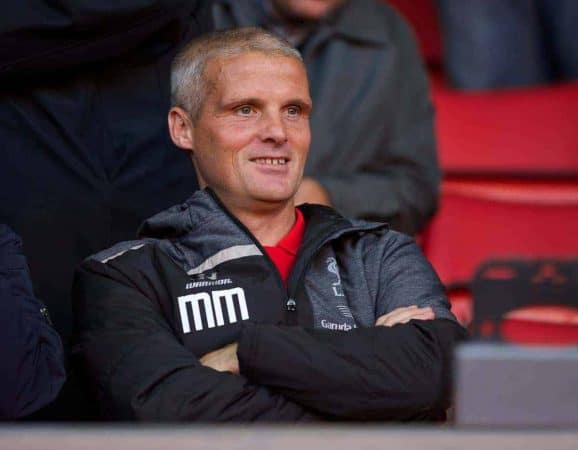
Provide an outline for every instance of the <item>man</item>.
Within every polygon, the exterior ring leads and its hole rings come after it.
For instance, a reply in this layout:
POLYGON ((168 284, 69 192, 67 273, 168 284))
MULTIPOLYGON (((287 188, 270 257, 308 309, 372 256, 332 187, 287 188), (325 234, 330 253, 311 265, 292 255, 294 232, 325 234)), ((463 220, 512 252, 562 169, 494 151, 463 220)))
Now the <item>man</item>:
POLYGON ((310 155, 305 170, 305 178, 297 195, 297 202, 331 204, 345 216, 372 220, 387 221, 395 229, 410 234, 418 233, 436 211, 440 179, 433 128, 433 109, 430 102, 427 77, 413 36, 408 26, 396 12, 383 1, 370 0, 212 0, 211 10, 215 29, 254 26, 259 26, 285 38, 301 51, 311 83, 311 92, 315 106, 311 118, 312 140, 310 155))
POLYGON ((186 203, 171 208, 147 220, 140 230, 141 240, 122 243, 87 260, 78 273, 75 291, 79 337, 76 352, 106 418, 156 420, 239 421, 291 421, 319 419, 380 420, 440 419, 448 405, 449 365, 452 344, 464 331, 455 321, 437 277, 410 238, 390 230, 383 224, 349 221, 328 207, 313 205, 293 207, 310 143, 309 116, 312 108, 305 68, 299 54, 292 47, 265 31, 249 28, 216 33, 193 42, 180 53, 173 64, 172 80, 173 106, 169 113, 169 129, 174 143, 189 152, 204 190, 196 192, 186 203))
POLYGON ((21 239, 6 225, 0 223, 0 356, 2 360, 0 367, 0 419, 6 420, 22 418, 35 412, 55 399, 65 380, 64 360, 61 340, 49 323, 47 311, 34 295, 26 259, 22 252, 21 239))

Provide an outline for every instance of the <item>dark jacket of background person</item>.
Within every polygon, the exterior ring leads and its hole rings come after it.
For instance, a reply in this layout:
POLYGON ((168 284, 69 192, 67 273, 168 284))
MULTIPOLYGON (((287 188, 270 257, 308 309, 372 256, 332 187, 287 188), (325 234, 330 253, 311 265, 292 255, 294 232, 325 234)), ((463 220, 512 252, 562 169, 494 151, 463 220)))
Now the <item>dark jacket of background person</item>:
POLYGON ((107 419, 203 421, 308 421, 323 418, 345 420, 394 420, 443 419, 449 400, 451 350, 455 341, 464 336, 464 330, 456 322, 440 282, 412 239, 381 224, 345 219, 332 209, 316 205, 300 206, 307 226, 287 288, 256 238, 230 213, 210 190, 196 192, 185 204, 175 206, 147 220, 140 231, 141 240, 121 243, 86 260, 79 270, 75 284, 75 308, 79 340, 75 349, 103 414, 107 419), (219 372, 201 365, 198 358, 237 339, 241 375, 219 372), (410 304, 432 308, 437 319, 387 327, 374 325, 378 316, 410 304))
MULTIPOLYGON (((336 16, 318 25, 300 48, 307 68, 314 106, 311 118, 312 142, 304 175, 318 180, 328 192, 336 209, 346 216, 389 222, 393 228, 411 234, 421 229, 436 210, 440 177, 433 128, 433 110, 429 99, 428 82, 413 35, 400 16, 388 6, 373 0, 355 0, 345 4, 336 16)), ((268 26, 259 0, 214 0, 212 11, 215 29, 223 29, 238 26, 268 26)))
POLYGON ((25 256, 23 255, 21 241, 17 235, 5 225, 0 224, 0 410, 0 419, 14 419, 29 415, 54 400, 65 380, 64 358, 61 341, 58 335, 49 323, 46 308, 34 295, 25 256))
MULTIPOLYGON (((0 16, 0 140, 2 144, 0 170, 0 220, 19 230, 24 240, 36 293, 45 301, 51 312, 55 327, 61 333, 66 349, 72 327, 70 293, 74 268, 87 256, 120 240, 131 239, 140 222, 170 204, 183 201, 198 186, 188 156, 172 144, 167 134, 166 117, 169 106, 169 66, 178 46, 200 32, 197 0, 32 0, 12 3, 9 12, 0 16)), ((81 418, 80 410, 74 410, 70 418, 81 418)))

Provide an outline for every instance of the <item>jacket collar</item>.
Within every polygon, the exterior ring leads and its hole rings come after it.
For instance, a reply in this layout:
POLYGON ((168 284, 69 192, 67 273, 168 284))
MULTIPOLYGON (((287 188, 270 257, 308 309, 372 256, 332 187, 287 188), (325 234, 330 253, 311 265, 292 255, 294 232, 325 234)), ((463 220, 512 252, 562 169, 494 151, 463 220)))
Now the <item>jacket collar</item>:
MULTIPOLYGON (((146 220, 139 230, 139 238, 160 240, 161 247, 174 259, 181 262, 187 271, 198 266, 209 256, 217 254, 225 248, 234 247, 247 248, 251 246, 255 247, 254 252, 264 254, 262 246, 240 221, 230 213, 211 189, 197 191, 183 204, 174 206, 146 220), (192 253, 189 249, 196 249, 192 253)), ((386 224, 350 220, 345 218, 331 208, 323 206, 306 204, 298 206, 305 218, 306 228, 297 259, 305 263, 326 243, 348 233, 361 232, 388 228, 386 224)))
MULTIPOLYGON (((347 219, 331 207, 313 204, 304 204, 297 206, 304 216, 305 222, 305 234, 302 240, 301 247, 299 253, 310 248, 317 248, 329 241, 349 232, 367 231, 385 228, 389 228, 389 224, 347 219)), ((250 232, 226 207, 220 200, 211 188, 206 188, 203 192, 209 197, 220 210, 240 229, 261 248, 261 245, 250 232)))
POLYGON ((317 248, 328 242, 345 234, 385 229, 389 228, 389 224, 348 219, 344 217, 332 208, 320 205, 308 204, 297 206, 303 214, 306 222, 306 231, 300 248, 304 251, 317 248))

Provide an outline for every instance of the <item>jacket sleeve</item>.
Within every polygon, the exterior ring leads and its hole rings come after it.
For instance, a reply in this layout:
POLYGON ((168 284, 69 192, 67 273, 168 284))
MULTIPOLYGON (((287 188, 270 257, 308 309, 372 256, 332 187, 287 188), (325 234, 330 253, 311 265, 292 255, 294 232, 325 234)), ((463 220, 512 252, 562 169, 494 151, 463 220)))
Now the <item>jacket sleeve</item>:
POLYGON ((314 416, 305 409, 266 387, 257 386, 242 376, 219 372, 203 366, 189 350, 180 343, 155 303, 119 273, 105 264, 91 262, 84 264, 77 273, 74 291, 75 309, 78 331, 78 340, 73 351, 75 359, 79 362, 98 401, 103 416, 108 419, 170 421, 302 421, 313 420, 314 416))
POLYGON ((238 350, 241 372, 256 383, 268 386, 301 404, 324 414, 330 414, 343 419, 378 420, 442 419, 450 403, 452 351, 455 343, 465 337, 465 331, 454 319, 438 279, 428 263, 409 238, 395 233, 396 237, 382 253, 376 317, 402 306, 416 305, 432 307, 436 314, 436 320, 424 321, 417 320, 391 327, 358 328, 348 332, 269 325, 246 324, 242 331, 238 350))
POLYGON ((89 63, 105 61, 137 48, 153 52, 165 50, 179 41, 183 35, 198 28, 195 18, 198 0, 54 0, 30 0, 11 4, 9 13, 2 14, 0 21, 0 76, 52 71, 63 68, 80 67, 89 63))
POLYGON ((0 225, 0 343, 2 362, 0 366, 0 419, 14 419, 29 415, 54 400, 59 392, 65 380, 65 373, 63 351, 61 341, 58 335, 48 322, 44 306, 34 297, 27 264, 22 251, 20 239, 4 225, 0 225))
POLYGON ((451 349, 456 341, 464 337, 464 331, 457 323, 444 319, 437 319, 429 322, 413 321, 404 325, 358 329, 348 332, 341 332, 269 325, 246 324, 241 335, 238 352, 241 372, 252 381, 272 388, 304 406, 323 414, 349 420, 388 420, 443 419, 445 410, 449 406, 451 349))
MULTIPOLYGON (((433 124, 434 112, 431 104, 428 80, 413 36, 409 28, 396 14, 390 22, 392 39, 397 57, 391 91, 396 97, 382 99, 385 108, 395 107, 393 123, 388 124, 391 131, 384 135, 380 147, 369 150, 367 166, 358 172, 320 175, 315 177, 329 193, 333 205, 345 216, 387 222, 395 229, 412 235, 421 230, 437 209, 441 175, 438 163, 433 124)), ((336 150, 336 154, 353 152, 357 149, 336 150)))

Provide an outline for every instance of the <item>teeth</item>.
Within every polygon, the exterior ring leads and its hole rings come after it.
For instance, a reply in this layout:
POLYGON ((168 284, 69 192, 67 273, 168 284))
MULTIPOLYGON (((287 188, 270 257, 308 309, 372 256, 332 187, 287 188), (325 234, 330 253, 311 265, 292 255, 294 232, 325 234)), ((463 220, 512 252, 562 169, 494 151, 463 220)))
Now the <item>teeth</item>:
POLYGON ((258 158, 254 160, 259 164, 276 165, 285 165, 288 161, 284 158, 258 158))

